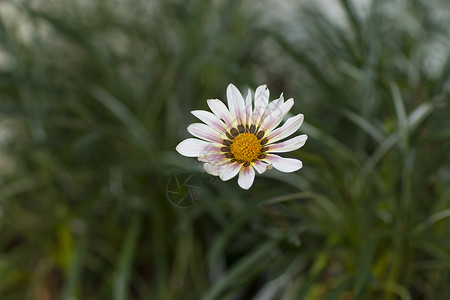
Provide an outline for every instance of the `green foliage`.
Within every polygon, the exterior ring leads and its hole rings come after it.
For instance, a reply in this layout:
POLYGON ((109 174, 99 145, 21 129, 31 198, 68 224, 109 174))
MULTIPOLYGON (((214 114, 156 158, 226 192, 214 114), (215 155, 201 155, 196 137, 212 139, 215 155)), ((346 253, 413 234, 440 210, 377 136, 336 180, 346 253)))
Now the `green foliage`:
POLYGON ((450 82, 449 8, 445 1, 374 1, 363 9, 350 0, 335 1, 336 11, 332 16, 316 6, 291 4, 282 15, 283 6, 245 1, 62 1, 0 1, 0 299, 11 299, 435 299, 450 298, 450 123, 449 86, 450 82), (306 121, 300 130, 310 136, 305 146, 289 155, 302 159, 305 168, 296 173, 284 174, 272 170, 257 178, 249 191, 240 190, 235 179, 225 183, 204 173, 197 160, 180 156, 173 148, 188 135, 186 127, 195 120, 189 110, 206 109, 206 98, 225 98, 225 89, 230 81, 243 90, 267 83, 274 99, 280 92, 295 99, 294 114, 303 113, 306 121), (201 201, 189 208, 178 208, 167 199, 168 182, 173 175, 184 172, 195 175, 202 182, 201 201))

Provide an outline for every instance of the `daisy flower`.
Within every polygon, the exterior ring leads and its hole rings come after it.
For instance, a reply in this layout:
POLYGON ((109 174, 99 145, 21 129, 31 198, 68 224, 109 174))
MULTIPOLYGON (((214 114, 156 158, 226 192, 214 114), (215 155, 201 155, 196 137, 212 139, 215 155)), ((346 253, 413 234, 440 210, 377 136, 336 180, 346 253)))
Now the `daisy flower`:
POLYGON ((229 180, 239 174, 238 185, 244 189, 248 189, 252 186, 255 176, 255 170, 260 174, 273 167, 282 172, 293 172, 302 168, 302 162, 297 159, 281 157, 273 153, 280 153, 296 150, 303 146, 307 139, 307 135, 303 134, 281 142, 276 143, 296 132, 302 124, 304 116, 299 114, 290 118, 280 127, 276 128, 292 107, 295 101, 291 98, 285 101, 282 94, 279 99, 269 102, 269 91, 265 85, 259 86, 256 90, 253 103, 250 89, 245 100, 240 91, 231 83, 227 88, 227 97, 228 107, 221 101, 217 99, 211 99, 207 100, 208 105, 212 112, 197 110, 190 112, 204 123, 192 123, 187 129, 189 133, 198 138, 188 138, 177 145, 176 149, 181 155, 189 157, 198 157, 199 161, 204 162, 203 168, 211 175, 218 176, 224 181, 229 180))

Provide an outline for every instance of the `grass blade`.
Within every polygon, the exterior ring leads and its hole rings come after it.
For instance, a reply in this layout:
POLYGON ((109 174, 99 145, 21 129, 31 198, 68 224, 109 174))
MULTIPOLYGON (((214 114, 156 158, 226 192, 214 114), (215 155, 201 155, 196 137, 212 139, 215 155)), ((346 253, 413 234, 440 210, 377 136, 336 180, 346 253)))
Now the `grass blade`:
POLYGON ((270 240, 263 243, 256 247, 254 251, 248 254, 233 265, 232 268, 217 281, 211 287, 204 295, 201 299, 204 300, 210 300, 219 299, 222 292, 228 287, 232 284, 239 282, 239 277, 253 268, 256 263, 261 263, 261 261, 267 259, 268 252, 274 248, 277 244, 277 241, 273 240, 270 240))
POLYGON ((135 250, 137 245, 141 227, 141 217, 136 215, 132 219, 127 232, 125 238, 122 250, 120 256, 118 260, 118 264, 115 275, 113 293, 113 300, 124 300, 128 299, 128 285, 130 281, 131 266, 132 266, 135 250))

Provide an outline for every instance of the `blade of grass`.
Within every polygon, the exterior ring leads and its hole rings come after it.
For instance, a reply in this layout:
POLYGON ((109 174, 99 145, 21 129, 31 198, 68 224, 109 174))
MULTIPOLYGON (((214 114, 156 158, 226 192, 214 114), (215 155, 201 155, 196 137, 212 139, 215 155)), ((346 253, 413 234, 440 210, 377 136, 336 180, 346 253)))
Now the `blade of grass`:
POLYGON ((74 244, 75 248, 72 252, 71 257, 71 261, 68 269, 67 269, 65 285, 62 291, 60 299, 63 300, 68 300, 76 298, 77 288, 80 284, 80 280, 82 276, 82 270, 84 257, 87 250, 88 241, 87 236, 88 230, 84 230, 79 238, 77 243, 74 244))
POLYGON ((290 44, 284 37, 277 33, 273 32, 268 32, 268 34, 282 49, 298 63, 307 69, 309 73, 317 82, 320 86, 324 87, 324 90, 329 94, 339 97, 341 94, 340 90, 331 84, 316 64, 307 54, 301 51, 303 50, 297 49, 290 44))
POLYGON ((376 141, 376 142, 381 143, 385 137, 381 130, 378 129, 365 118, 349 110, 345 109, 339 109, 338 112, 339 112, 348 119, 354 123, 361 129, 363 130, 376 141))
MULTIPOLYGON (((370 158, 366 161, 365 168, 369 173, 372 171, 375 166, 388 151, 396 144, 400 137, 399 129, 395 131, 385 138, 379 146, 373 153, 370 158)), ((409 115, 407 119, 408 131, 411 132, 415 130, 422 122, 432 112, 435 107, 434 103, 426 102, 420 105, 409 115)))
POLYGON ((398 86, 395 84, 391 84, 391 91, 392 97, 394 101, 394 106, 397 117, 399 137, 400 143, 400 148, 404 154, 407 151, 409 143, 408 138, 408 121, 405 107, 398 86))
POLYGON ((128 287, 130 279, 131 268, 141 228, 141 216, 137 215, 134 215, 131 221, 127 231, 120 256, 118 260, 118 264, 116 269, 114 282, 113 293, 113 300, 124 300, 128 299, 128 287))
POLYGON ((231 220, 229 220, 224 229, 215 239, 211 246, 207 257, 208 267, 211 269, 215 262, 224 250, 227 245, 229 241, 241 228, 241 227, 245 225, 248 219, 254 215, 254 210, 260 200, 250 203, 231 220))
POLYGON ((372 238, 367 238, 362 244, 360 249, 360 253, 356 259, 356 266, 357 268, 354 280, 354 287, 355 295, 356 299, 367 299, 368 295, 368 291, 367 286, 371 276, 371 270, 372 262, 374 257, 376 246, 376 241, 372 238))
POLYGON ((440 211, 428 217, 424 220, 420 222, 414 227, 413 232, 415 233, 419 233, 426 229, 427 228, 432 226, 437 222, 450 217, 450 209, 446 209, 441 211, 440 211))
POLYGON ((28 192, 37 188, 39 188, 49 183, 49 178, 43 174, 33 174, 32 176, 21 178, 15 181, 11 182, 7 184, 3 184, 0 190, 0 203, 6 199, 14 197, 19 194, 28 192))
POLYGON ((36 10, 32 8, 26 2, 22 2, 18 5, 23 7, 32 17, 41 19, 45 21, 49 24, 56 30, 64 37, 85 49, 87 54, 96 54, 97 51, 90 40, 88 35, 86 31, 83 31, 78 28, 76 28, 61 18, 56 17, 49 14, 45 12, 36 10))
POLYGON ((344 279, 338 286, 334 288, 326 294, 323 300, 336 300, 341 299, 341 297, 344 291, 345 291, 351 287, 351 282, 353 282, 349 279, 344 279))
POLYGON ((351 25, 354 32, 355 37, 358 42, 358 43, 361 47, 363 44, 361 32, 362 28, 362 25, 358 15, 352 1, 350 0, 340 0, 341 5, 346 13, 351 25))
POLYGON ((204 295, 201 299, 204 300, 210 300, 219 299, 222 292, 233 283, 239 282, 241 276, 252 269, 255 264, 259 263, 263 260, 267 260, 269 251, 276 247, 278 242, 275 240, 271 240, 264 242, 254 248, 254 250, 246 255, 233 265, 229 271, 216 281, 204 295))
POLYGON ((104 89, 100 87, 95 87, 92 91, 92 96, 102 104, 108 109, 121 121, 127 126, 130 132, 135 138, 136 144, 144 148, 148 148, 151 143, 149 138, 149 134, 146 129, 138 120, 133 114, 123 103, 108 92, 104 89))
POLYGON ((391 292, 395 294, 400 297, 401 300, 411 300, 411 296, 407 288, 404 286, 395 282, 384 282, 380 283, 382 290, 386 291, 387 292, 391 292))

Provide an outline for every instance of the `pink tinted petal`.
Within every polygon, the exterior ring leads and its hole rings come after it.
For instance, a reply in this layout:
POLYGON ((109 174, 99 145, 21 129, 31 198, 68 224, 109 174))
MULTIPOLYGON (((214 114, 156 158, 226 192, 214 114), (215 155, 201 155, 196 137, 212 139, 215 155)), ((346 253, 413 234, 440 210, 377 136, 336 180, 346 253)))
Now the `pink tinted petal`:
POLYGON ((203 155, 198 157, 198 160, 202 162, 205 162, 213 164, 222 164, 230 160, 224 155, 226 154, 219 154, 215 153, 213 154, 203 155))
POLYGON ((273 165, 273 167, 282 172, 286 172, 287 173, 296 171, 302 168, 302 163, 300 160, 296 159, 288 158, 284 158, 277 155, 272 154, 268 154, 264 160, 273 165))
POLYGON ((240 124, 245 124, 245 105, 244 100, 239 90, 233 84, 229 84, 227 88, 227 94, 228 106, 231 114, 235 119, 238 123, 234 124, 236 126, 240 124))
POLYGON ((281 104, 285 101, 279 101, 282 99, 280 98, 273 101, 269 102, 264 111, 259 123, 254 125, 258 126, 257 127, 261 126, 266 123, 281 110, 280 109, 281 104))
POLYGON ((208 105, 213 113, 220 119, 222 119, 227 125, 229 129, 233 128, 233 118, 226 106, 223 102, 217 99, 210 99, 208 100, 207 101, 208 105))
POLYGON ((265 119, 269 116, 274 114, 274 112, 276 112, 280 110, 281 105, 285 104, 284 103, 284 100, 283 93, 281 93, 280 97, 277 99, 270 102, 269 103, 266 108, 261 119, 261 123, 263 123, 265 119))
POLYGON ((217 176, 219 176, 219 172, 222 166, 227 165, 225 164, 230 164, 230 159, 225 156, 227 155, 221 154, 211 154, 213 155, 209 155, 198 157, 198 160, 206 162, 203 167, 204 167, 205 171, 212 175, 217 176))
POLYGON ((252 113, 252 98, 251 91, 249 88, 248 93, 246 99, 246 122, 245 124, 250 126, 251 125, 252 113))
MULTIPOLYGON (((221 158, 223 159, 212 160, 212 159, 206 162, 203 167, 208 173, 215 176, 219 176, 219 172, 221 168, 225 165, 230 164, 230 159, 226 158, 221 158)), ((203 160, 203 159, 201 160, 202 162, 203 160)), ((206 159, 204 160, 205 162, 206 160, 206 159)))
POLYGON ((250 166, 246 167, 243 167, 240 169, 238 183, 240 187, 246 190, 250 188, 252 185, 254 181, 255 175, 255 173, 252 167, 250 166))
POLYGON ((272 131, 275 127, 279 125, 283 119, 292 107, 294 103, 293 99, 291 98, 284 103, 282 104, 272 111, 272 113, 263 120, 261 126, 260 125, 261 129, 262 130, 266 132, 266 134, 272 131))
POLYGON ((269 145, 268 148, 269 146, 268 152, 273 153, 277 153, 288 152, 296 150, 302 147, 305 143, 307 139, 308 138, 306 134, 302 134, 304 135, 297 136, 281 143, 269 145))
POLYGON ((203 166, 204 170, 209 174, 215 176, 219 176, 219 171, 222 166, 223 165, 218 165, 206 163, 203 166))
POLYGON ((268 104, 269 100, 269 90, 268 90, 266 85, 260 85, 256 90, 255 94, 254 109, 251 124, 254 124, 255 126, 259 125, 262 116, 268 104))
POLYGON ((221 180, 226 181, 236 176, 239 172, 243 163, 238 162, 234 162, 234 163, 225 164, 220 168, 219 175, 221 179, 221 180))
POLYGON ((218 132, 222 134, 227 130, 227 127, 225 123, 224 123, 218 118, 213 114, 209 112, 200 110, 196 110, 191 112, 192 114, 209 126, 218 132))
POLYGON ((272 165, 258 160, 252 163, 252 167, 260 174, 262 174, 267 170, 272 168, 272 165))
POLYGON ((304 118, 303 114, 300 114, 295 116, 288 119, 281 127, 276 129, 270 133, 267 137, 269 141, 269 143, 272 143, 283 139, 289 136, 298 130, 303 122, 304 118))
POLYGON ((176 149, 181 155, 189 157, 194 157, 206 155, 216 153, 220 153, 220 147, 219 145, 208 142, 193 138, 189 138, 176 145, 176 149))
POLYGON ((194 136, 208 141, 214 141, 212 142, 222 143, 223 141, 223 137, 216 131, 207 125, 200 123, 195 123, 190 125, 189 125, 187 129, 189 133, 190 133, 194 136))

